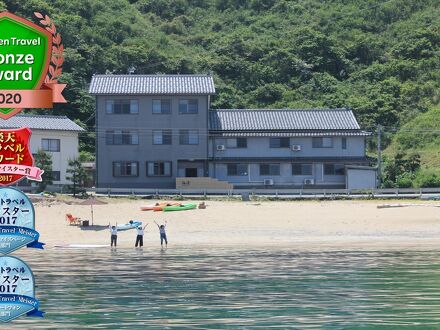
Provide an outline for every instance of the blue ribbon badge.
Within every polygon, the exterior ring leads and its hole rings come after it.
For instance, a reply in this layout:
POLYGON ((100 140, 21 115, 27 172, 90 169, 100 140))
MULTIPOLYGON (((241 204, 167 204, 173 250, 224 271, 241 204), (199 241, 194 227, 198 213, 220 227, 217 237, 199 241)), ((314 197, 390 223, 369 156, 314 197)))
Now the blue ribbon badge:
POLYGON ((25 194, 18 190, 10 187, 6 187, 4 188, 0 188, 0 254, 7 254, 24 246, 31 248, 38 248, 43 249, 43 243, 38 242, 39 234, 35 229, 35 213, 32 203, 25 194))
POLYGON ((35 293, 34 276, 31 270, 27 264, 18 258, 9 256, 2 256, 0 259, 0 322, 8 322, 25 314, 28 316, 43 317, 43 312, 39 310, 39 301, 35 297, 35 293))

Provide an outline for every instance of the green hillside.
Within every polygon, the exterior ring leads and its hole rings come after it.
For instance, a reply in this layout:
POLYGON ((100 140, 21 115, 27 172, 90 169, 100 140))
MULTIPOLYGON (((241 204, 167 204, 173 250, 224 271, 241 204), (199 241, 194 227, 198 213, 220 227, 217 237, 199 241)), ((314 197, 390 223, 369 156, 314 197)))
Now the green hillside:
MULTIPOLYGON (((0 6, 29 18, 35 10, 49 14, 62 34, 66 48, 63 81, 69 84, 66 95, 70 103, 46 112, 65 114, 80 121, 92 129, 93 125, 94 102, 86 93, 87 84, 94 73, 127 73, 132 66, 136 73, 213 73, 218 92, 213 101, 214 108, 272 107, 349 107, 354 110, 363 128, 373 130, 379 123, 391 131, 411 121, 414 126, 418 121, 413 119, 438 105, 440 100, 440 19, 440 2, 436 0, 327 0, 252 0, 248 1, 230 0, 88 0, 2 0, 0 6)), ((423 147, 426 152, 422 159, 428 164, 438 164, 431 156, 431 150, 435 150, 435 143, 427 136, 414 134, 414 148, 423 147)), ((93 133, 82 137, 82 146, 93 153, 93 133)))
POLYGON ((440 106, 419 115, 402 126, 396 134, 392 134, 392 141, 385 152, 385 181, 387 186, 415 187, 426 186, 440 186, 440 106))

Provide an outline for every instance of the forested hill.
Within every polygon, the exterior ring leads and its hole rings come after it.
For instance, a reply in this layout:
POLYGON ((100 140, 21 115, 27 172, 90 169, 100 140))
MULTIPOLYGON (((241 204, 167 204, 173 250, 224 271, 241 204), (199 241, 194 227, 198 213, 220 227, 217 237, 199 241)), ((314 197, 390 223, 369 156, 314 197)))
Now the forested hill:
POLYGON ((93 128, 94 101, 87 94, 87 85, 94 73, 127 73, 129 68, 135 68, 135 73, 213 73, 218 93, 213 100, 213 108, 272 107, 276 108, 347 107, 353 108, 364 128, 372 129, 379 123, 386 127, 398 127, 440 103, 440 65, 440 2, 436 0, 269 0, 129 0, 0 0, 0 7, 31 19, 34 11, 46 13, 54 20, 66 46, 63 81, 70 84, 66 93, 69 103, 49 112, 57 114, 65 114, 84 123, 93 128))

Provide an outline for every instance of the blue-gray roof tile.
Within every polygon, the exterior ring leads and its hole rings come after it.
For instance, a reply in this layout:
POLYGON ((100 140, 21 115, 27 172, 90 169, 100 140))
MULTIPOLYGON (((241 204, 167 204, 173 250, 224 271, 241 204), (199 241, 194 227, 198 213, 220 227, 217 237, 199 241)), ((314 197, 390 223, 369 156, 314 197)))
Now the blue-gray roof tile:
POLYGON ((89 93, 93 95, 182 95, 211 95, 216 93, 212 76, 206 75, 136 75, 93 75, 89 89, 89 93))
POLYGON ((6 120, 0 120, 0 129, 8 129, 24 127, 28 127, 31 129, 50 130, 65 131, 80 132, 84 131, 84 129, 71 120, 65 116, 41 115, 16 115, 6 120))
POLYGON ((347 109, 221 109, 217 110, 211 110, 209 114, 209 120, 210 130, 215 131, 310 131, 333 130, 360 130, 359 125, 352 111, 347 109))

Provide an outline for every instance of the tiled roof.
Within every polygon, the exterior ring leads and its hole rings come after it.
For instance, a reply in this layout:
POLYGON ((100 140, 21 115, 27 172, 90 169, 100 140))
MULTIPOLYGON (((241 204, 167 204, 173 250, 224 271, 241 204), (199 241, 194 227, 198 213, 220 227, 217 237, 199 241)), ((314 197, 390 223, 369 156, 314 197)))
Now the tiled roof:
POLYGON ((342 130, 361 130, 352 111, 345 109, 221 109, 219 110, 210 110, 209 119, 210 130, 217 131, 263 131, 267 130, 272 131, 299 131, 342 130))
POLYGON ((341 131, 325 131, 303 132, 223 132, 217 135, 220 137, 311 137, 334 136, 371 136, 372 132, 360 131, 341 131))
POLYGON ((16 115, 6 120, 0 120, 0 129, 7 129, 24 127, 28 127, 31 129, 52 130, 81 132, 85 130, 71 120, 65 116, 41 115, 16 115))
POLYGON ((215 89, 212 76, 206 75, 136 75, 93 75, 89 89, 89 93, 93 95, 182 95, 208 95, 215 94, 215 89))

